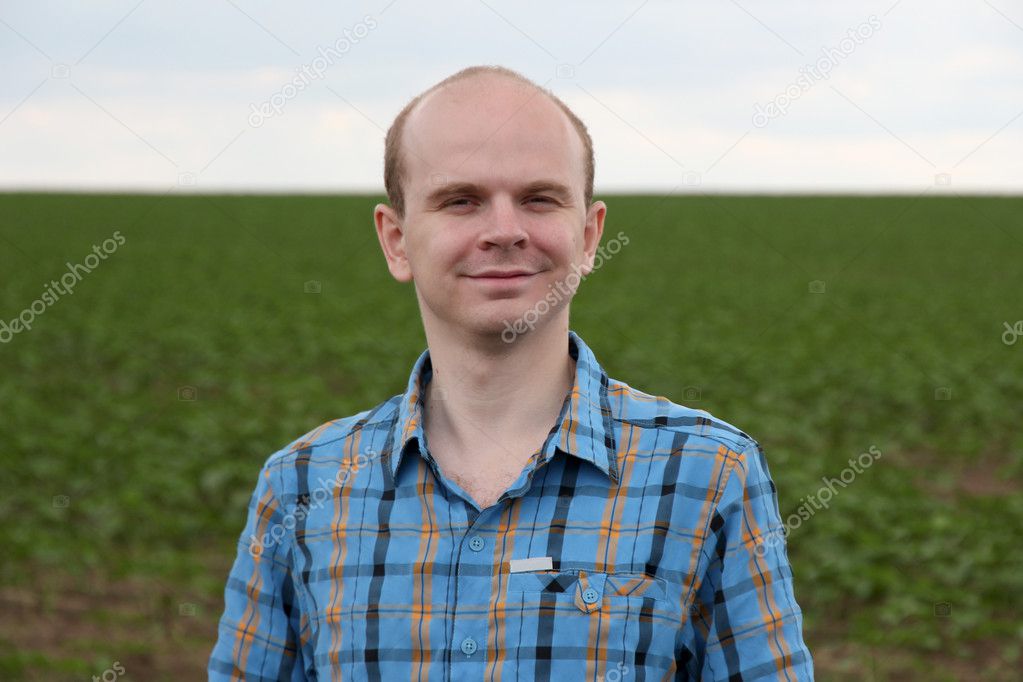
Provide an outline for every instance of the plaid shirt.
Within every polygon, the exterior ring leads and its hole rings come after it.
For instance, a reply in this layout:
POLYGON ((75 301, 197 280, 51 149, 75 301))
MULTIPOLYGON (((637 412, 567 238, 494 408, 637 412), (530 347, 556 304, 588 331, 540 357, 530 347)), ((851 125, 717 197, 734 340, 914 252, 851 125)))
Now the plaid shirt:
POLYGON ((567 349, 576 362, 575 383, 548 438, 497 503, 484 510, 440 469, 429 453, 423 429, 423 391, 432 374, 428 349, 416 361, 405 391, 369 410, 324 424, 268 458, 260 473, 225 591, 226 607, 208 666, 210 680, 598 680, 813 680, 812 658, 802 638, 802 614, 794 596, 775 490, 761 446, 744 432, 712 415, 655 397, 608 377, 580 336, 570 330, 567 349))

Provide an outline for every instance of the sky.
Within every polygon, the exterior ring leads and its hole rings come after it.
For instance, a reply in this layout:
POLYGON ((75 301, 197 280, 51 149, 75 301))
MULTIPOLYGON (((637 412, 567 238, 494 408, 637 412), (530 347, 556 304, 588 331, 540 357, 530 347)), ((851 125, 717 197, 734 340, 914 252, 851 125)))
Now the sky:
POLYGON ((470 0, 281 3, 241 0, 0 2, 0 191, 22 189, 165 191, 382 192, 385 130, 409 98, 470 64, 501 64, 558 94, 589 127, 596 153, 596 192, 749 192, 1020 193, 1023 188, 1023 4, 1018 0, 885 0, 880 2, 596 0, 565 2, 470 0))

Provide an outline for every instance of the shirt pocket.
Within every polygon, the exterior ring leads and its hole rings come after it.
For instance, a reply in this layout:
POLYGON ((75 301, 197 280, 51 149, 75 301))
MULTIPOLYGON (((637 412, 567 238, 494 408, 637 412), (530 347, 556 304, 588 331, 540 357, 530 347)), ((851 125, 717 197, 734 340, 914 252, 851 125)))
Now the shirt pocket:
POLYGON ((640 573, 616 573, 594 572, 579 569, 563 571, 534 571, 510 573, 508 583, 509 595, 527 596, 560 595, 559 600, 570 601, 583 613, 591 613, 603 607, 633 606, 664 607, 666 599, 666 585, 663 579, 640 573))
MULTIPOLYGON (((505 628, 502 632, 523 651, 533 645, 537 652, 544 652, 553 659, 550 679, 598 679, 613 680, 636 679, 645 675, 648 679, 664 679, 675 664, 675 646, 681 619, 665 579, 642 573, 594 572, 579 570, 508 573, 505 628)), ((524 661, 523 665, 532 667, 534 662, 524 661)))

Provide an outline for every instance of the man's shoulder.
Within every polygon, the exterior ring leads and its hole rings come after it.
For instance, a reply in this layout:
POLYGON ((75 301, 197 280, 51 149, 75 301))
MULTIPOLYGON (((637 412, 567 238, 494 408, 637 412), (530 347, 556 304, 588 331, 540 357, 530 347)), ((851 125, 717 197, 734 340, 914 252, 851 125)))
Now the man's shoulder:
MULTIPOLYGON (((620 421, 644 429, 654 429, 683 435, 697 439, 704 439, 723 446, 734 452, 740 453, 751 445, 759 447, 757 440, 736 425, 706 410, 677 403, 664 396, 652 395, 618 380, 609 379, 609 399, 614 417, 620 421)), ((689 399, 700 400, 700 395, 696 394, 689 399)))
POLYGON ((288 466, 300 457, 316 458, 325 456, 341 447, 352 437, 363 432, 369 433, 390 427, 394 421, 402 395, 398 393, 373 407, 351 415, 331 420, 321 424, 295 439, 269 456, 266 461, 265 468, 288 466))

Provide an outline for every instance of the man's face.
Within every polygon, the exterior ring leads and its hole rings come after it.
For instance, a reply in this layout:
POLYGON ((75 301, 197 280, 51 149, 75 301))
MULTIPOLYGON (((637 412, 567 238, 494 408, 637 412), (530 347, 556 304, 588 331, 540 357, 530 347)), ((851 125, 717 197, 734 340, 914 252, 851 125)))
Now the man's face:
POLYGON ((403 151, 408 173, 405 184, 406 216, 401 226, 388 206, 377 205, 377 229, 393 276, 400 281, 413 280, 426 325, 434 322, 478 334, 499 334, 523 318, 537 328, 565 314, 579 276, 589 274, 601 235, 606 208, 602 202, 584 206, 583 143, 563 112, 545 96, 501 78, 477 78, 459 82, 424 99, 406 122, 403 151), (526 275, 504 278, 481 276, 487 273, 505 273, 522 270, 526 275))

